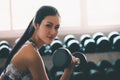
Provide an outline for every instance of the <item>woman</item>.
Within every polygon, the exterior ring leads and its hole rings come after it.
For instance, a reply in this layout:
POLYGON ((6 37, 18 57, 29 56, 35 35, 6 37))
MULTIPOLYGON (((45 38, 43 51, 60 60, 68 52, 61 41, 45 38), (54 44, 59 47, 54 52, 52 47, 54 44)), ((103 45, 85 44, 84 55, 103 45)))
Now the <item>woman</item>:
MULTIPOLYGON (((35 17, 33 19, 30 23, 28 27, 25 32, 21 38, 15 46, 11 52, 9 57, 5 66, 5 70, 3 71, 1 75, 1 79, 0 80, 20 80, 24 77, 22 76, 29 76, 27 77, 31 79, 29 80, 49 80, 45 67, 43 60, 39 52, 38 51, 43 45, 44 44, 50 44, 54 39, 57 36, 60 25, 60 16, 58 12, 54 7, 50 6, 42 6, 36 13, 35 17)), ((60 80, 69 80, 71 74, 74 68, 75 64, 77 61, 78 60, 74 57, 72 57, 72 61, 70 66, 64 70, 64 74, 61 76, 60 80)))

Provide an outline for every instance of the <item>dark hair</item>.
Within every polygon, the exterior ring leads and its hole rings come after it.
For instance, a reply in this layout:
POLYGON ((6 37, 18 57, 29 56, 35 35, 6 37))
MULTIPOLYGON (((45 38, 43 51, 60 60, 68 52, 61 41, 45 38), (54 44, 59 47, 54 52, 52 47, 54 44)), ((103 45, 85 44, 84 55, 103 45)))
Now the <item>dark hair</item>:
POLYGON ((41 24, 41 21, 47 16, 52 15, 56 15, 60 16, 56 8, 55 8, 51 6, 43 6, 39 9, 38 10, 35 16, 34 22, 37 23, 41 24))
POLYGON ((10 62, 12 58, 17 52, 26 41, 31 38, 35 30, 33 25, 34 23, 38 23, 41 24, 42 20, 47 16, 52 15, 56 15, 60 16, 56 8, 55 8, 51 6, 42 6, 42 7, 37 10, 39 11, 37 11, 35 16, 31 21, 26 30, 20 39, 14 47, 10 53, 8 57, 6 62, 5 67, 5 69, 10 62))

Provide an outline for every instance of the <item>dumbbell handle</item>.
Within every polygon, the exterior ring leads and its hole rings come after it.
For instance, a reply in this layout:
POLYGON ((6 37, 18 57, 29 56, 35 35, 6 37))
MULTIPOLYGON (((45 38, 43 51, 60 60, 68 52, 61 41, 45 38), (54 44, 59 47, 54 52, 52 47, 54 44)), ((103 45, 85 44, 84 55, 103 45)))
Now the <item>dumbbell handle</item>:
POLYGON ((80 64, 80 59, 76 57, 77 61, 77 64, 76 62, 75 67, 78 67, 80 64))

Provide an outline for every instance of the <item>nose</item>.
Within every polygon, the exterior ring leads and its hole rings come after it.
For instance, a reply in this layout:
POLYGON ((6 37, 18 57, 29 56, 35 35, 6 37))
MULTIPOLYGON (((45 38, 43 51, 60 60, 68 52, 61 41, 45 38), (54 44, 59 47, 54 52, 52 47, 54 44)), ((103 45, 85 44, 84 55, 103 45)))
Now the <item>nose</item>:
POLYGON ((50 34, 52 35, 56 35, 58 31, 53 28, 50 30, 50 34))

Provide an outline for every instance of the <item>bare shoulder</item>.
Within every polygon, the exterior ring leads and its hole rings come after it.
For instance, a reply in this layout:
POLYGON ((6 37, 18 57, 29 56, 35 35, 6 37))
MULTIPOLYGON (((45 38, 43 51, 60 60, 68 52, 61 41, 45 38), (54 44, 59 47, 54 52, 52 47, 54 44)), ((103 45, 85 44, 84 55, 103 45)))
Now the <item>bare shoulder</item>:
POLYGON ((29 65, 35 61, 37 61, 38 57, 38 53, 35 49, 31 44, 27 44, 29 45, 24 45, 16 54, 13 58, 12 61, 12 63, 16 65, 16 67, 21 68, 19 69, 24 69, 29 65), (21 65, 22 65, 22 66, 21 67, 21 65))

